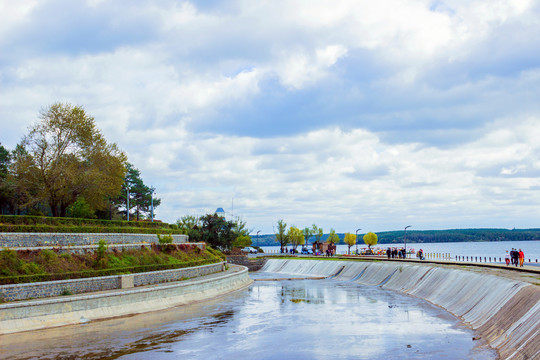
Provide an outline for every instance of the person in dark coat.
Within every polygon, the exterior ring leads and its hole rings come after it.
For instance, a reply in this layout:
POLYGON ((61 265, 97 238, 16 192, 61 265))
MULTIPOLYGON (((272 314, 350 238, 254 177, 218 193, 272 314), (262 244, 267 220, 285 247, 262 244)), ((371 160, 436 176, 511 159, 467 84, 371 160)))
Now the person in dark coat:
POLYGON ((518 264, 519 254, 517 250, 513 248, 511 252, 512 264, 516 266, 517 268, 518 264))
POLYGON ((388 247, 386 252, 388 259, 390 259, 392 254, 392 249, 391 251, 390 247, 388 247))

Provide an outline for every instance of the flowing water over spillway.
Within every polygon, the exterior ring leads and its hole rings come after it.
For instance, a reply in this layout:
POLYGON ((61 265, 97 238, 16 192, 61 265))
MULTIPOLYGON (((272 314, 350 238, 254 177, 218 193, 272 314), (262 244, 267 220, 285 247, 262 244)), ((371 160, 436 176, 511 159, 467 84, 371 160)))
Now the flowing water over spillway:
POLYGON ((474 347, 480 343, 471 339, 476 335, 447 312, 418 298, 383 289, 379 286, 362 285, 354 281, 361 275, 373 283, 386 280, 390 284, 387 273, 395 270, 382 268, 369 270, 362 264, 345 269, 335 262, 288 263, 270 262, 265 272, 253 276, 261 278, 283 278, 288 276, 283 267, 295 274, 326 275, 340 271, 333 279, 319 280, 301 280, 257 281, 249 288, 212 301, 178 307, 163 311, 75 326, 4 336, 0 337, 0 357, 14 359, 42 358, 47 359, 81 358, 92 359, 368 359, 494 359, 497 353, 484 347, 474 347), (273 275, 270 270, 280 272, 273 275))

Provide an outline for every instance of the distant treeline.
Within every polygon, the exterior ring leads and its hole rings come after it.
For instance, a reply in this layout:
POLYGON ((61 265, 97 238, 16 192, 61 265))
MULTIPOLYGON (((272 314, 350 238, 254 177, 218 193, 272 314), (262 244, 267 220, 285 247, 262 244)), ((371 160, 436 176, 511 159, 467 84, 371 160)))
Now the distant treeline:
MULTIPOLYGON (((421 230, 423 231, 408 230, 406 234, 407 243, 429 243, 452 242, 478 242, 501 241, 519 241, 540 240, 540 229, 514 229, 510 230, 506 229, 454 229, 450 230, 421 230)), ((380 232, 376 233, 378 237, 378 243, 383 244, 404 243, 404 230, 394 231, 380 232)), ((253 245, 258 246, 271 246, 279 244, 275 240, 275 236, 271 234, 269 235, 260 235, 258 239, 254 236, 252 238, 253 245)), ((340 240, 339 244, 344 244, 343 239, 345 234, 338 234, 340 240)), ((362 238, 364 234, 358 234, 358 243, 363 244, 362 238)), ((309 239, 309 244, 313 243, 314 239, 313 237, 309 239)), ((325 234, 321 240, 325 241, 328 234, 325 234)))

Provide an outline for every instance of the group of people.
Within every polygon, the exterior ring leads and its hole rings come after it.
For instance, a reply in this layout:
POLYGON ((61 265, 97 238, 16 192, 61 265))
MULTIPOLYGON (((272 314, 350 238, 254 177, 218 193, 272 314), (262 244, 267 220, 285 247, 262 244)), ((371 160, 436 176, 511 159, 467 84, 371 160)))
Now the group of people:
POLYGON ((388 247, 386 251, 386 252, 388 259, 393 258, 406 258, 406 250, 404 249, 392 248, 388 247))
POLYGON ((505 260, 507 266, 511 264, 517 266, 523 267, 524 261, 524 252, 520 248, 518 252, 518 250, 514 248, 509 252, 508 250, 506 251, 505 260))

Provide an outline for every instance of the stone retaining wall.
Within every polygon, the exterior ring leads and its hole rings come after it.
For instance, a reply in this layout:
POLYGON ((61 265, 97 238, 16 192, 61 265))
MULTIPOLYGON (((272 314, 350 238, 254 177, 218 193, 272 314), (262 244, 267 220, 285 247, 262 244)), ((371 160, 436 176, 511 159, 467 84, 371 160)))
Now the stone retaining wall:
POLYGON ((84 323, 89 321, 136 314, 151 311, 156 311, 193 302, 215 298, 224 294, 244 288, 252 283, 246 268, 232 265, 230 269, 223 273, 213 274, 191 280, 159 285, 89 294, 69 296, 39 300, 24 301, 4 304, 0 304, 0 335, 5 334, 68 325, 84 323))
MULTIPOLYGON (((16 250, 31 249, 29 250, 46 249, 50 249, 60 254, 67 253, 78 254, 82 254, 90 252, 94 252, 98 247, 98 245, 78 245, 74 246, 59 247, 55 246, 44 246, 33 248, 11 248, 16 250)), ((111 252, 112 251, 116 250, 120 251, 125 250, 141 249, 142 247, 151 248, 153 244, 144 243, 142 244, 107 244, 107 251, 111 252)), ((203 243, 188 243, 182 245, 195 248, 196 247, 204 251, 206 248, 206 243, 202 242, 203 243)), ((2 250, 0 247, 0 251, 2 250)))
POLYGON ((223 271, 225 266, 224 262, 219 263, 187 268, 133 274, 109 276, 80 279, 75 279, 56 281, 19 284, 0 285, 0 300, 7 301, 11 301, 42 298, 99 291, 110 290, 182 280, 188 278, 193 278, 223 271))
MULTIPOLYGON (((109 244, 124 244, 147 243, 158 243, 159 241, 157 234, 140 234, 118 233, 0 233, 0 247, 30 247, 53 246, 97 245, 99 241, 103 239, 109 244)), ((174 243, 184 243, 188 242, 188 235, 172 235, 174 243)))
POLYGON ((268 259, 262 258, 250 258, 245 255, 228 255, 226 259, 228 263, 240 265, 247 267, 249 271, 257 271, 261 269, 264 265, 268 259))

